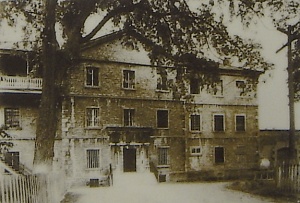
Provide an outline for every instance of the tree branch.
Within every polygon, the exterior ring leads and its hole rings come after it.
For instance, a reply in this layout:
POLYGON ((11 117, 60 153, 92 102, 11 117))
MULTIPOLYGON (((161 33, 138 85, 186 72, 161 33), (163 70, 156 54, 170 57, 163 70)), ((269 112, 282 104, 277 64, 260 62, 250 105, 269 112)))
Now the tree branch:
POLYGON ((133 11, 133 10, 137 4, 125 4, 127 5, 122 5, 112 10, 108 13, 107 14, 98 24, 89 34, 82 38, 82 43, 84 43, 92 39, 103 27, 108 21, 116 15, 119 14, 133 11))

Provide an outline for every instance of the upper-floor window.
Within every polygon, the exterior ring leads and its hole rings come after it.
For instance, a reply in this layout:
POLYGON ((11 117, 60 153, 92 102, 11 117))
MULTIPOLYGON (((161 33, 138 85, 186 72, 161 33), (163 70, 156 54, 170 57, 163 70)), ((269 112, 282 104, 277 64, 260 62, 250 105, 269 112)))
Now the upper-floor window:
POLYGON ((225 131, 224 120, 224 115, 222 114, 217 114, 215 115, 214 116, 214 131, 217 132, 221 132, 225 131))
POLYGON ((86 70, 86 86, 96 87, 99 86, 99 69, 94 67, 87 67, 86 70))
POLYGON ((190 79, 190 93, 193 94, 200 94, 200 83, 199 79, 197 79, 193 78, 195 79, 190 79))
POLYGON ((169 165, 169 148, 167 147, 162 147, 158 148, 158 165, 169 165))
POLYGON ((87 151, 86 149, 87 161, 87 168, 92 169, 100 168, 100 150, 98 149, 88 149, 87 151))
POLYGON ((125 109, 123 110, 124 118, 124 126, 133 126, 134 124, 134 118, 135 110, 133 109, 125 109))
POLYGON ((246 127, 245 121, 246 119, 245 120, 245 115, 236 115, 235 117, 236 131, 240 132, 241 131, 245 131, 246 127))
POLYGON ((4 111, 5 122, 5 126, 7 126, 9 128, 13 128, 20 127, 20 112, 18 108, 5 108, 4 111))
POLYGON ((157 128, 168 128, 169 126, 169 117, 168 112, 169 114, 168 110, 157 110, 157 128))
POLYGON ((193 131, 200 131, 201 129, 201 116, 197 114, 194 114, 190 115, 190 130, 193 131))
POLYGON ((157 70, 157 90, 167 91, 168 89, 168 83, 167 74, 166 70, 162 69, 163 70, 157 70))
POLYGON ((210 93, 216 96, 222 96, 223 94, 223 80, 221 80, 219 81, 214 83, 210 89, 209 90, 210 93))
POLYGON ((123 88, 130 89, 134 89, 135 87, 135 71, 129 70, 123 70, 123 88))
POLYGON ((247 84, 246 81, 241 80, 237 80, 239 81, 236 81, 237 95, 237 96, 246 97, 251 95, 250 93, 252 92, 252 88, 253 88, 252 84, 247 84))
POLYGON ((98 127, 100 125, 99 108, 87 108, 86 111, 86 121, 87 127, 98 127))

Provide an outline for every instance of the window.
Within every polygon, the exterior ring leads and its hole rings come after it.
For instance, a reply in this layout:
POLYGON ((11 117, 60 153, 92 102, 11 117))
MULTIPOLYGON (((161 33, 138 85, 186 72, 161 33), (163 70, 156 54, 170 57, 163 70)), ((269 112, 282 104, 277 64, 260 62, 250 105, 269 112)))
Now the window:
POLYGON ((190 93, 193 94, 200 94, 200 83, 198 79, 191 79, 190 82, 190 93))
POLYGON ((214 131, 219 132, 220 132, 224 131, 225 127, 224 129, 224 115, 214 115, 214 131))
POLYGON ((240 96, 242 97, 246 96, 250 96, 250 92, 252 91, 252 84, 246 84, 246 82, 244 81, 236 81, 236 86, 238 93, 237 91, 238 95, 236 96, 240 96))
POLYGON ((99 86, 99 69, 94 67, 87 67, 86 70, 86 85, 89 86, 94 87, 99 86))
POLYGON ((157 113, 157 127, 160 128, 168 128, 168 110, 158 110, 157 113))
POLYGON ((201 153, 201 147, 197 146, 193 146, 195 147, 191 147, 191 154, 194 155, 200 155, 201 153))
POLYGON ((99 126, 100 122, 98 121, 100 121, 99 114, 99 108, 87 108, 86 111, 86 119, 87 127, 95 127, 99 126))
POLYGON ((100 158, 99 153, 100 155, 100 150, 98 149, 90 149, 86 151, 87 157, 87 168, 93 169, 101 167, 100 166, 100 158))
POLYGON ((201 129, 201 119, 200 115, 196 115, 194 114, 190 116, 190 130, 193 131, 200 131, 201 129))
POLYGON ((9 128, 13 128, 20 127, 20 113, 18 108, 6 108, 4 109, 5 119, 5 125, 9 128))
POLYGON ((135 72, 130 70, 123 70, 123 88, 130 89, 134 89, 135 87, 135 72))
POLYGON ((213 84, 210 90, 209 91, 210 93, 216 96, 222 96, 223 94, 223 81, 221 80, 213 84))
POLYGON ((165 147, 163 148, 158 148, 158 165, 169 165, 169 161, 168 154, 169 148, 165 147))
POLYGON ((167 91, 168 89, 168 83, 167 85, 168 81, 167 79, 167 75, 166 71, 163 75, 163 73, 158 74, 157 77, 157 90, 162 90, 167 91))
POLYGON ((245 131, 245 115, 236 115, 235 119, 236 118, 235 122, 236 126, 236 131, 240 132, 241 131, 245 131))
POLYGON ((134 124, 134 118, 135 110, 133 109, 124 109, 123 113, 124 115, 124 126, 133 126, 134 124))
POLYGON ((224 147, 215 147, 215 163, 220 164, 220 163, 224 163, 225 162, 224 153, 224 147))

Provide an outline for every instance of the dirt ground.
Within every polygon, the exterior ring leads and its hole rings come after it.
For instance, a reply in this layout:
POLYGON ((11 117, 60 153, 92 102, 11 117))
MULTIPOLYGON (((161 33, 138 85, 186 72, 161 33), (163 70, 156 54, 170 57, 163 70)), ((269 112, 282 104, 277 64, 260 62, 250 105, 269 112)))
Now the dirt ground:
POLYGON ((118 175, 116 175, 114 185, 110 187, 101 187, 95 188, 83 187, 71 189, 62 203, 113 203, 117 202, 130 203, 181 203, 185 202, 190 203, 218 203, 222 202, 239 203, 261 203, 281 202, 286 203, 291 201, 282 199, 267 197, 263 197, 230 189, 227 186, 233 184, 228 182, 206 183, 208 182, 196 183, 157 183, 153 174, 149 173, 145 174, 129 173, 118 175))

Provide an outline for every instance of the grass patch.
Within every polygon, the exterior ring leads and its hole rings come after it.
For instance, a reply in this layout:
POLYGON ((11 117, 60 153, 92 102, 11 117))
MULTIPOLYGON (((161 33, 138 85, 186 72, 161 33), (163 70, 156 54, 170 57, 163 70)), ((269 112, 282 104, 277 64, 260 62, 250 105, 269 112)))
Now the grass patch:
POLYGON ((271 180, 262 180, 264 181, 257 180, 255 180, 250 181, 236 181, 227 186, 230 189, 244 192, 265 197, 271 198, 277 201, 278 202, 287 202, 300 203, 300 196, 295 194, 289 194, 282 191, 278 190, 276 186, 275 181, 271 180))

